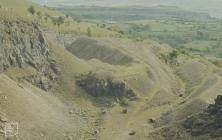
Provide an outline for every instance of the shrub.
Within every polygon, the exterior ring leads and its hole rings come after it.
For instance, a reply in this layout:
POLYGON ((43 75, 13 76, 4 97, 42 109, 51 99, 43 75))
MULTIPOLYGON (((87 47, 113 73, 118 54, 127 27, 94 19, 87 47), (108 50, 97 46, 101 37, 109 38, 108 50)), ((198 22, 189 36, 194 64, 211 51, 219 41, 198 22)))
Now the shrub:
POLYGON ((171 60, 173 60, 177 58, 179 54, 178 53, 176 50, 173 50, 173 51, 169 53, 169 56, 171 60))

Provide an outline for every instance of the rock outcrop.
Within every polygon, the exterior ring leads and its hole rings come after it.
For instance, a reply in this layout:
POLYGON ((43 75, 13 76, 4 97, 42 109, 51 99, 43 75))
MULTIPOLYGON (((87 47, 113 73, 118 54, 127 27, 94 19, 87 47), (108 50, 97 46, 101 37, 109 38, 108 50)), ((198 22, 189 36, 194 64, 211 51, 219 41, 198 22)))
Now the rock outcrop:
POLYGON ((222 137, 222 96, 218 96, 215 100, 215 104, 212 104, 208 106, 207 110, 197 115, 190 117, 184 122, 183 126, 191 132, 191 135, 195 136, 208 135, 211 137, 222 137))
POLYGON ((117 80, 114 79, 109 77, 105 78, 97 78, 99 77, 92 73, 87 73, 89 74, 79 76, 76 81, 76 84, 86 91, 88 94, 94 97, 98 98, 102 97, 104 100, 104 97, 110 99, 110 100, 115 99, 119 100, 121 104, 122 102, 123 104, 124 99, 135 99, 136 95, 133 90, 128 88, 127 86, 123 81, 117 80))
POLYGON ((6 69, 11 66, 22 67, 27 64, 31 65, 35 68, 40 71, 44 71, 47 61, 49 55, 49 51, 47 45, 47 44, 38 26, 34 24, 29 24, 21 22, 9 22, 3 21, 5 22, 0 22, 0 59, 0 68, 1 70, 6 69))
POLYGON ((40 88, 41 87, 45 87, 43 89, 47 90, 46 85, 43 86, 43 83, 47 83, 44 77, 50 80, 54 80, 56 76, 56 73, 58 73, 58 69, 56 65, 56 63, 50 56, 50 55, 47 42, 42 33, 38 25, 33 23, 29 23, 21 21, 7 21, 3 20, 5 21, 0 21, 0 71, 2 71, 6 70, 11 67, 26 68, 24 67, 30 66, 34 68, 39 74, 31 77, 39 77, 36 79, 40 79, 40 80, 30 79, 30 77, 26 77, 31 83, 33 80, 33 84, 37 85, 41 84, 40 88))

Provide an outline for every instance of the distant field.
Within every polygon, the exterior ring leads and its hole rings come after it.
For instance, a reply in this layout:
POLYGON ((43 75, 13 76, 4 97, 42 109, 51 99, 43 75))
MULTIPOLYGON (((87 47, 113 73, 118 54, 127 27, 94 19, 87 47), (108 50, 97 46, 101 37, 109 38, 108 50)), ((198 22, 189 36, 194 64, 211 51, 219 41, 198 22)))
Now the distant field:
POLYGON ((137 21, 122 23, 116 23, 116 26, 120 26, 125 32, 129 33, 131 38, 136 38, 140 40, 146 39, 147 38, 151 38, 156 39, 163 43, 167 43, 174 47, 181 48, 185 48, 190 51, 196 54, 209 55, 214 55, 221 58, 222 54, 221 50, 222 48, 222 22, 217 20, 195 21, 196 20, 191 21, 179 20, 169 19, 167 20, 149 20, 137 21))
POLYGON ((208 19, 211 17, 206 13, 199 13, 183 10, 176 7, 166 6, 146 7, 100 7, 96 6, 88 7, 84 7, 78 6, 80 7, 66 7, 58 8, 58 10, 68 14, 72 16, 78 17, 84 19, 92 20, 109 21, 124 21, 141 20, 149 18, 157 19, 161 18, 162 19, 172 17, 170 18, 174 18, 193 19, 197 19, 195 18, 202 19, 208 19))
POLYGON ((212 18, 207 14, 203 13, 199 13, 182 10, 178 8, 174 7, 168 7, 161 6, 157 7, 143 8, 135 7, 137 8, 127 7, 112 8, 100 7, 72 7, 58 8, 62 12, 76 18, 80 18, 84 20, 91 21, 98 23, 97 25, 112 31, 116 31, 121 33, 125 36, 139 41, 149 38, 151 38, 160 42, 169 44, 173 47, 182 49, 186 49, 194 54, 211 56, 218 57, 222 57, 222 21, 218 19, 212 18))

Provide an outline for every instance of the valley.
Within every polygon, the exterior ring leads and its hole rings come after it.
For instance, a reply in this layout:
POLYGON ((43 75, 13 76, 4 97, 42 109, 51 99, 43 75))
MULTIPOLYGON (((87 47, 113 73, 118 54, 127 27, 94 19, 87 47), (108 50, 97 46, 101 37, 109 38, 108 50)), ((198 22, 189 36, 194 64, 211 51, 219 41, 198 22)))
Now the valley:
MULTIPOLYGON (((151 9, 152 13, 146 14, 146 8, 138 11, 144 16, 132 16, 123 14, 130 11, 135 14, 135 9, 110 8, 99 17, 97 11, 104 10, 94 6, 82 16, 74 15, 69 8, 52 8, 44 6, 25 0, 21 0, 16 4, 17 0, 0 0, 0 127, 0 139, 21 140, 189 140, 217 140, 222 138, 221 132, 220 117, 222 87, 221 48, 220 44, 221 36, 220 30, 221 24, 219 19, 215 19, 204 13, 188 12, 174 8, 169 11, 168 7, 160 7, 151 9), (113 16, 113 20, 105 19, 109 14, 113 16), (114 16, 122 10, 122 17, 114 16), (188 15, 182 19, 181 15, 188 15), (175 15, 175 11, 181 11, 175 15)), ((85 9, 77 8, 74 13, 83 14, 85 9)))

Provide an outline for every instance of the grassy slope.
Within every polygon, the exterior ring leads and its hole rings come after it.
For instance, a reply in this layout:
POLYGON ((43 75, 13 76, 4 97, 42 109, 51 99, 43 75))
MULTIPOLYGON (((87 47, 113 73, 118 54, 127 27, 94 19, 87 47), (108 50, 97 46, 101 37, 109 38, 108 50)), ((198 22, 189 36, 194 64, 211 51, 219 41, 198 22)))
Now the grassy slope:
POLYGON ((81 126, 82 130, 88 130, 87 123, 82 123, 85 121, 77 115, 73 115, 69 114, 69 107, 63 103, 54 96, 39 89, 27 83, 22 83, 18 84, 9 78, 5 75, 1 74, 0 77, 0 86, 1 104, 0 109, 1 115, 7 117, 11 123, 11 121, 19 123, 19 138, 22 139, 53 139, 58 140, 67 138, 67 136, 71 136, 78 139, 79 136, 78 127, 81 126))

